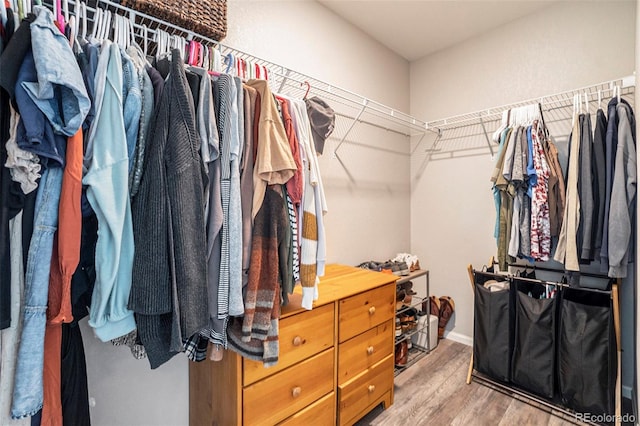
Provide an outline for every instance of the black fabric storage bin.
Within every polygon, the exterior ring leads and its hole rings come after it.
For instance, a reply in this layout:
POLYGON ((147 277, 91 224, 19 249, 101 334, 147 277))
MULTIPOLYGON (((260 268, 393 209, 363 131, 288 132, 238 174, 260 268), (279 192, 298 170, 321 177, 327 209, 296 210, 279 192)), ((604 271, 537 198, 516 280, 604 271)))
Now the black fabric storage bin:
POLYGON ((474 366, 477 371, 495 379, 505 382, 510 380, 511 351, 513 346, 513 313, 510 290, 491 291, 483 286, 486 281, 492 279, 507 279, 495 275, 475 272, 474 325, 474 366))
POLYGON ((563 403, 577 412, 587 412, 597 414, 613 414, 615 409, 615 385, 617 366, 617 358, 612 306, 610 295, 571 289, 566 289, 563 293, 561 302, 560 317, 558 363, 558 372, 559 390, 563 403))
POLYGON ((555 361, 556 341, 556 298, 544 299, 538 297, 545 291, 545 286, 513 279, 512 284, 515 290, 515 303, 516 311, 515 336, 512 363, 512 382, 523 389, 550 399, 554 396, 555 361))

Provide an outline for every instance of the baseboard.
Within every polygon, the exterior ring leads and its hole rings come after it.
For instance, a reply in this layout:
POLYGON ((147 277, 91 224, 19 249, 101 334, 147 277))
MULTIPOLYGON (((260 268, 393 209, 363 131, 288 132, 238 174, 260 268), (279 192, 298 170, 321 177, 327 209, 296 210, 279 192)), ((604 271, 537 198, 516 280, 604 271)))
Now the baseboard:
POLYGON ((623 385, 622 388, 622 394, 623 398, 632 399, 632 387, 623 385))
POLYGON ((452 331, 448 331, 450 332, 445 332, 444 337, 446 339, 447 339, 469 346, 473 346, 473 340, 471 337, 452 331))

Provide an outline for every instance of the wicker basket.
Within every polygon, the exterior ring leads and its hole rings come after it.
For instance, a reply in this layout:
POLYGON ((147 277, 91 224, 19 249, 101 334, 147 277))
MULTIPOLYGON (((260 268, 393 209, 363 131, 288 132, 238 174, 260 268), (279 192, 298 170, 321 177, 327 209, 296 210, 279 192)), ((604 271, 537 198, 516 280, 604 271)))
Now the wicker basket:
POLYGON ((227 28, 226 16, 227 12, 227 0, 181 0, 177 1, 155 0, 121 0, 122 5, 182 27, 198 34, 204 36, 220 41, 226 36, 227 28))

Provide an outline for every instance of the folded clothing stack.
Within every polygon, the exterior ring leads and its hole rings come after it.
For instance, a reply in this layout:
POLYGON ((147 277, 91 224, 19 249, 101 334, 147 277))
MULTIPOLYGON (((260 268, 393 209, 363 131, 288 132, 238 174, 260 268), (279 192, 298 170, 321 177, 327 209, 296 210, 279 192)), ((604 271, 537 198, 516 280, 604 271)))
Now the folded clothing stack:
POLYGON ((484 287, 488 289, 492 292, 504 290, 508 290, 510 287, 509 281, 505 280, 506 281, 488 280, 483 285, 484 287))

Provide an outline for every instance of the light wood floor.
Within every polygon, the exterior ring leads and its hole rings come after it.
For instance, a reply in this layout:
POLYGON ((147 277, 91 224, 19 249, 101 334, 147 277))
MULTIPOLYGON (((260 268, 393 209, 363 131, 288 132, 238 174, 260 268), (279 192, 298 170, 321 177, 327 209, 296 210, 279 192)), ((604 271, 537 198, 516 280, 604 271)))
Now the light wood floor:
POLYGON ((468 386, 465 382, 472 348, 449 340, 440 340, 438 347, 431 353, 397 376, 395 380, 394 404, 385 411, 380 405, 358 422, 356 426, 375 425, 385 426, 398 425, 408 426, 419 425, 506 425, 543 425, 556 426, 573 424, 473 381, 468 386))

